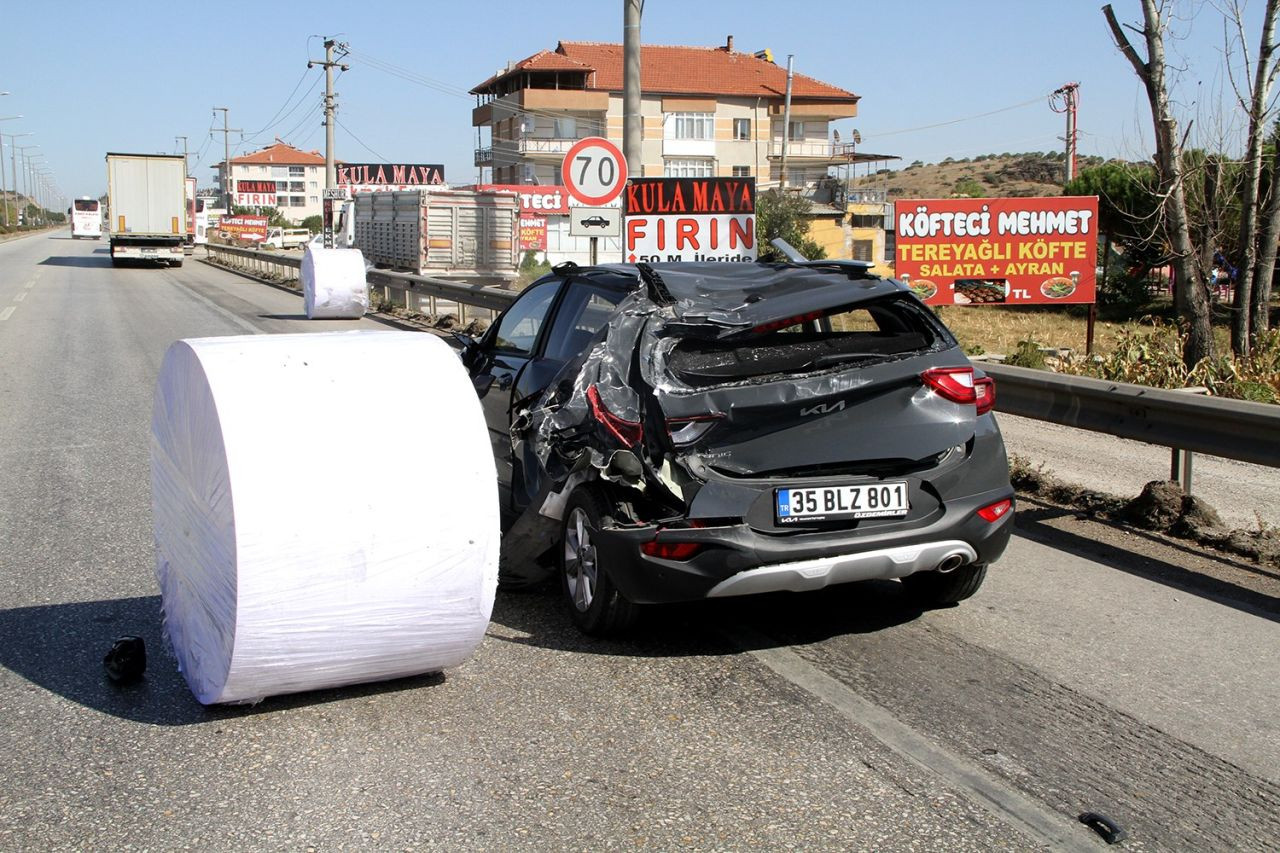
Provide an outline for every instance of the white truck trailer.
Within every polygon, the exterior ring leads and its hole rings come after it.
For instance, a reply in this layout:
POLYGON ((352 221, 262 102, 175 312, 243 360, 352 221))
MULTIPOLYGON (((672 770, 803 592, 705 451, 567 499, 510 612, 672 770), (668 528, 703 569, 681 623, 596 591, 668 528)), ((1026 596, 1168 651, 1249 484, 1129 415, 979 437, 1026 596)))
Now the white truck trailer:
POLYGON ((517 278, 520 255, 518 248, 519 207, 515 193, 463 190, 364 192, 354 197, 354 244, 372 264, 438 277, 472 279, 501 283, 517 278))
POLYGON ((184 156, 108 153, 106 157, 108 177, 109 213, 108 233, 113 266, 128 260, 141 260, 181 266, 184 258, 183 246, 187 232, 186 174, 184 156))

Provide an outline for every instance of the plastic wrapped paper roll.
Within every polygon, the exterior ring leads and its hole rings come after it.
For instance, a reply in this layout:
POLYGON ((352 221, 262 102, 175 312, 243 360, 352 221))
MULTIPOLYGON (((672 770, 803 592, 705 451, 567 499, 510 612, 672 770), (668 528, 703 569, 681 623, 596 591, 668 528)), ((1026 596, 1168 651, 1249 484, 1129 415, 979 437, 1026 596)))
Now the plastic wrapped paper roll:
POLYGON ((363 316, 369 305, 365 266, 362 253, 356 249, 330 249, 308 246, 302 259, 300 276, 302 283, 306 316, 310 319, 355 319, 363 316))
POLYGON ((453 351, 435 336, 409 332, 352 332, 194 339, 175 342, 165 356, 155 392, 151 446, 154 530, 166 633, 190 688, 201 703, 249 702, 273 695, 435 672, 465 662, 483 639, 495 595, 499 546, 499 511, 495 469, 484 418, 472 384, 453 351))

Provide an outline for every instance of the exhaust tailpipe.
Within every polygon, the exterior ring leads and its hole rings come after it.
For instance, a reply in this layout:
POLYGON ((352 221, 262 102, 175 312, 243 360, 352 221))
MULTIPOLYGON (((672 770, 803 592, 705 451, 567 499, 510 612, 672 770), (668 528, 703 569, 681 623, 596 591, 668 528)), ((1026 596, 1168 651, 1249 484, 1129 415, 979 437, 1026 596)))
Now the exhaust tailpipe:
POLYGON ((936 569, 939 573, 949 573, 957 569, 964 564, 965 560, 964 556, 960 554, 951 554, 942 560, 939 564, 936 569))

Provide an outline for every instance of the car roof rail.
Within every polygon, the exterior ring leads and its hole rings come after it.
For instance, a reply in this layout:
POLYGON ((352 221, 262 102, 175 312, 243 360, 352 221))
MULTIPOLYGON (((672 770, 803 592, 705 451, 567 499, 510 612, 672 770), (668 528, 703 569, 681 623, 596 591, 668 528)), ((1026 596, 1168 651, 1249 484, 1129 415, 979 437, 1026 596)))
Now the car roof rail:
POLYGON ((790 263, 796 266, 831 269, 843 272, 851 279, 870 278, 878 278, 869 273, 874 264, 869 262, 851 259, 826 259, 812 260, 808 259, 794 247, 781 237, 770 240, 771 244, 785 255, 790 263))
POLYGON ((579 269, 579 265, 575 262, 570 260, 559 263, 552 267, 551 271, 558 275, 566 275, 575 273, 579 269))

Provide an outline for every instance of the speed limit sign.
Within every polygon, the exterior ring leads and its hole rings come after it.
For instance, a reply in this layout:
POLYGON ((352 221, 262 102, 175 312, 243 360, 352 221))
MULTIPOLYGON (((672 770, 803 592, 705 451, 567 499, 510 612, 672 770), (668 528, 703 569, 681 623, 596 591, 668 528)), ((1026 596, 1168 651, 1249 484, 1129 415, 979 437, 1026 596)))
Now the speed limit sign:
POLYGON ((617 146, 605 138, 589 137, 580 140, 572 146, 565 156, 562 166, 562 179, 569 195, 586 206, 604 206, 619 196, 627 180, 628 174, 626 160, 617 146))

